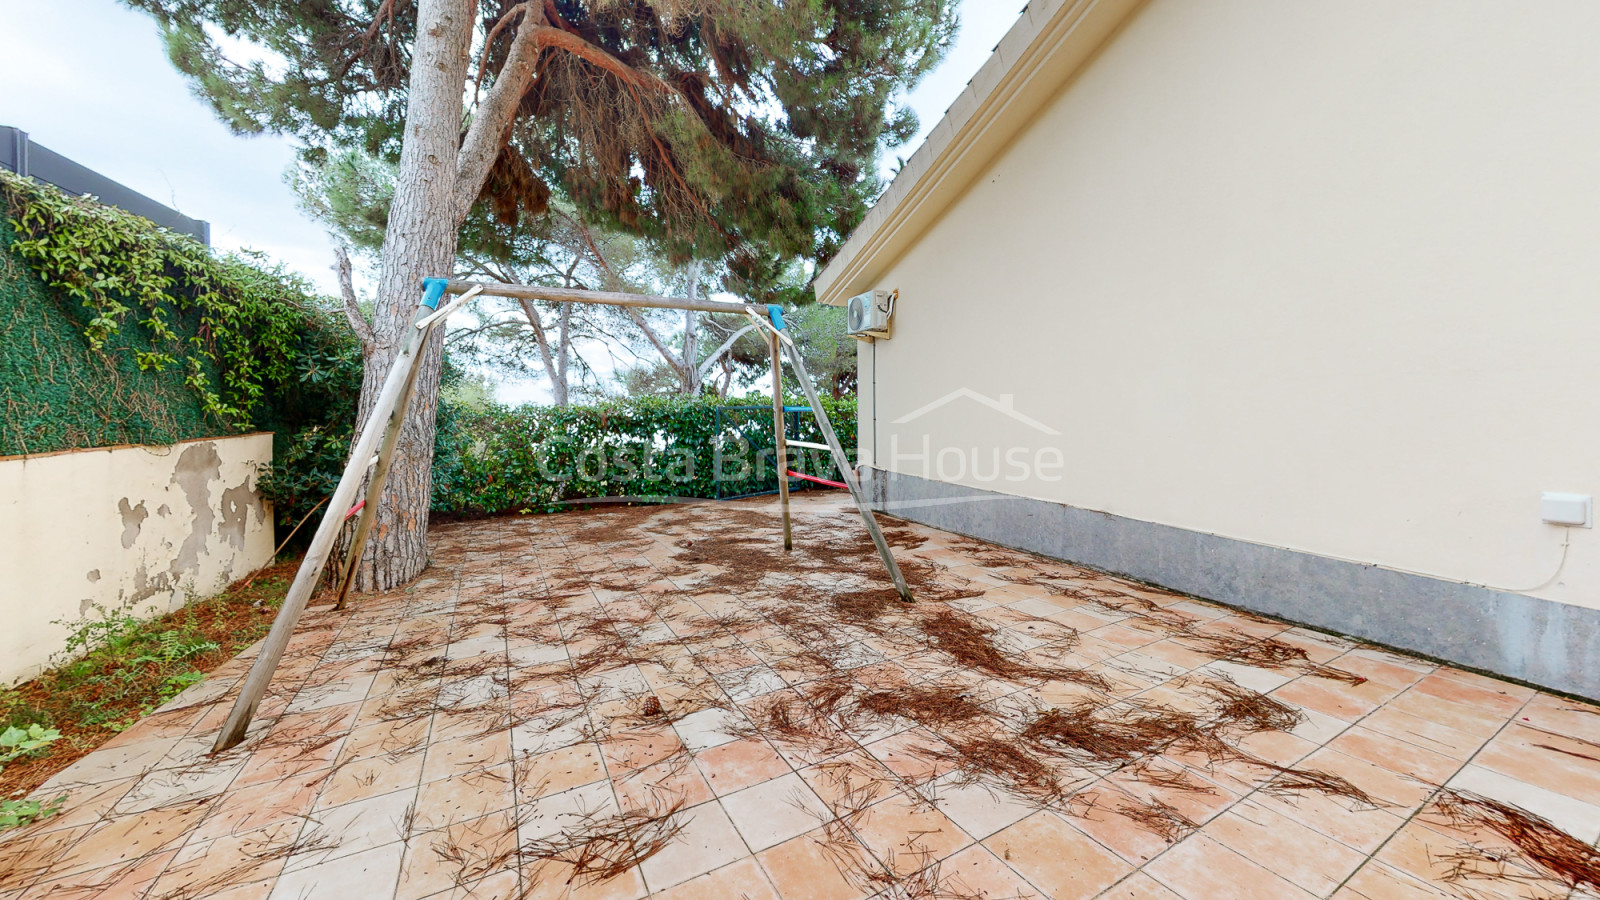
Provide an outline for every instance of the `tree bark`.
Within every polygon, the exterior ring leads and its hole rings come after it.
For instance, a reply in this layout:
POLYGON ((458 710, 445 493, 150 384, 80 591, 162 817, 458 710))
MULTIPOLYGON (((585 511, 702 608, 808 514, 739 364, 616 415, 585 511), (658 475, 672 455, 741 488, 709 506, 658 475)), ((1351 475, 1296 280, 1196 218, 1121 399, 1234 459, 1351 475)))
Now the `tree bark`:
MULTIPOLYGON (((414 47, 403 144, 384 245, 373 328, 375 348, 365 367, 359 416, 365 422, 412 319, 424 278, 453 275, 459 230, 504 143, 519 103, 534 76, 539 51, 536 37, 547 22, 542 6, 524 6, 507 61, 474 114, 465 139, 461 136, 476 0, 417 0, 418 31, 414 47)), ((426 535, 431 497, 433 453, 444 334, 442 327, 421 351, 415 399, 401 435, 385 495, 355 575, 356 590, 390 590, 416 577, 427 565, 426 535)))
MULTIPOLYGON (((692 310, 686 310, 682 355, 683 367, 681 371, 684 393, 691 397, 699 395, 702 378, 698 362, 699 330, 699 312, 692 310)), ((687 297, 692 301, 699 299, 700 278, 702 263, 698 260, 691 260, 687 268, 687 297)))
POLYGON ((559 350, 556 375, 553 380, 555 385, 554 396, 555 406, 562 408, 568 407, 570 401, 568 377, 568 370, 570 354, 569 345, 571 316, 574 303, 564 301, 560 306, 559 337, 559 350))
MULTIPOLYGON (((418 0, 419 29, 415 45, 403 146, 384 244, 373 327, 375 347, 365 366, 359 418, 365 422, 413 317, 424 277, 447 277, 453 272, 457 239, 457 153, 473 21, 471 0, 418 0)), ((397 448, 386 491, 364 553, 356 569, 355 586, 358 590, 389 590, 416 577, 427 564, 426 537, 431 490, 433 445, 443 342, 442 328, 421 352, 416 393, 397 448)))

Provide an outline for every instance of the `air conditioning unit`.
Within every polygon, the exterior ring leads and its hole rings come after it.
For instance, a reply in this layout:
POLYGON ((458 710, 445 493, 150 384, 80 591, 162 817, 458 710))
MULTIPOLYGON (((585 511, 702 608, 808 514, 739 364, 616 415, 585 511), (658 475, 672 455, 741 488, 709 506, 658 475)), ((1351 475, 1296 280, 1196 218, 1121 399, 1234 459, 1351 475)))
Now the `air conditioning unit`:
POLYGON ((898 291, 875 290, 850 298, 847 305, 847 333, 864 339, 881 338, 888 339, 891 335, 891 324, 898 291))

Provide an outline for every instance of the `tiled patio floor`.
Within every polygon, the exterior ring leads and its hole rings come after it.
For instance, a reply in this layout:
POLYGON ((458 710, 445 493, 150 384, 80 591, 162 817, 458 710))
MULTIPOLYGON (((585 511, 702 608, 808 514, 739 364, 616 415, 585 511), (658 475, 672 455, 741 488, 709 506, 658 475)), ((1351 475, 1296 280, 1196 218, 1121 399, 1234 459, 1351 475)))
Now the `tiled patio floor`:
POLYGON ((1562 858, 1600 870, 1600 709, 919 527, 890 529, 921 599, 909 607, 892 600, 855 514, 840 496, 798 498, 798 551, 779 565, 770 500, 496 520, 437 527, 435 566, 405 592, 361 598, 348 615, 317 609, 301 626, 247 743, 214 759, 205 755, 249 660, 242 658, 55 778, 37 797, 69 796, 64 815, 0 836, 0 898, 80 897, 603 898, 850 900, 857 898, 1368 898, 1567 898, 1600 896, 1507 836, 1529 822, 1479 798, 1519 805, 1566 830, 1536 832, 1562 858))

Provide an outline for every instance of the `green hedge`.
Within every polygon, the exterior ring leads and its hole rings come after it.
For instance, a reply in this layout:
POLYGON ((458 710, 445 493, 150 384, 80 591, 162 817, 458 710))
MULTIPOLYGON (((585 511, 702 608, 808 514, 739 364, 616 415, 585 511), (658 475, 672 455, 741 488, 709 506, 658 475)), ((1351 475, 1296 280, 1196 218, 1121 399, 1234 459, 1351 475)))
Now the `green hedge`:
MULTIPOLYGON (((770 399, 756 395, 743 399, 650 397, 591 406, 502 408, 471 412, 442 407, 432 506, 438 512, 464 514, 548 511, 594 498, 728 497, 776 489, 770 399), (753 410, 732 409, 742 405, 760 407, 753 410)), ((856 415, 855 398, 836 401, 825 397, 823 403, 849 456, 854 460, 856 415)), ((837 481, 839 476, 824 452, 793 450, 795 469, 837 481)), ((789 437, 821 443, 822 437, 808 413, 789 429, 789 437)), ((791 398, 791 406, 805 401, 791 398)))

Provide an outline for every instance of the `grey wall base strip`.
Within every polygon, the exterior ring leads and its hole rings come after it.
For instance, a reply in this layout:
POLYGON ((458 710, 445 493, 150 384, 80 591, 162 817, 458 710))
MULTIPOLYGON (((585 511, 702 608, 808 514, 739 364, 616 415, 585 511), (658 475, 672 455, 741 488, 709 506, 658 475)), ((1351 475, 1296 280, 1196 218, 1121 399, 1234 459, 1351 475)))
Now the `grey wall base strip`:
POLYGON ((1403 649, 1579 696, 1600 699, 1600 610, 1361 564, 1082 509, 906 475, 863 468, 876 509, 898 517, 1144 581, 1226 604, 1403 649))

